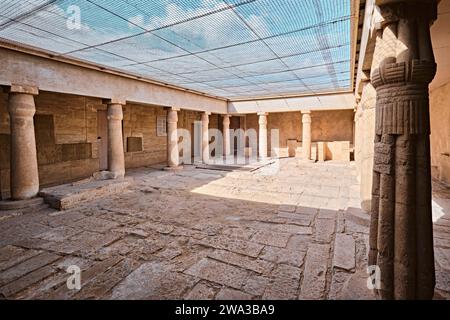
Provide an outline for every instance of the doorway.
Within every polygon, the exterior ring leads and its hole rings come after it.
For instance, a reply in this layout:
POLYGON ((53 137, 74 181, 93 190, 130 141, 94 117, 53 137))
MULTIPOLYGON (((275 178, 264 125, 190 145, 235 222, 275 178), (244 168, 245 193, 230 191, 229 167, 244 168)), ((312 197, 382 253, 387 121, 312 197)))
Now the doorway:
POLYGON ((97 130, 98 138, 97 136, 98 145, 99 170, 108 170, 108 139, 107 116, 107 110, 97 110, 97 122, 98 126, 97 130))

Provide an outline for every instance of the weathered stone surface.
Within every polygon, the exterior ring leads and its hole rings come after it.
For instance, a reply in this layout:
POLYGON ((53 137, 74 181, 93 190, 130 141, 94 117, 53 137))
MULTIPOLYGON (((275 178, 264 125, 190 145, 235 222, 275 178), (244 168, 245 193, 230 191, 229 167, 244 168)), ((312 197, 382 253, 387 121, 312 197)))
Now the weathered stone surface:
POLYGON ((330 246, 327 244, 318 244, 312 243, 307 252, 303 279, 300 294, 300 299, 324 299, 326 294, 325 290, 326 288, 326 279, 328 268, 328 263, 330 251, 330 246))
POLYGON ((215 299, 218 300, 251 300, 252 296, 249 294, 237 290, 226 288, 222 288, 216 296, 215 299))
POLYGON ((29 259, 22 262, 0 273, 0 285, 6 284, 24 275, 48 264, 55 261, 61 257, 51 253, 44 252, 40 254, 35 256, 34 256, 29 259))
POLYGON ((450 270, 450 249, 440 248, 435 248, 435 258, 437 263, 441 268, 446 270, 450 270))
POLYGON ((306 251, 302 251, 297 249, 282 249, 270 246, 266 246, 261 253, 260 258, 266 260, 278 263, 287 264, 294 266, 299 267, 303 264, 306 253, 306 251))
POLYGON ((41 268, 31 272, 8 284, 0 288, 0 294, 8 298, 17 293, 25 289, 31 285, 55 273, 55 270, 50 266, 45 266, 41 268))
POLYGON ((260 244, 249 242, 244 241, 236 239, 231 239, 224 236, 215 236, 199 240, 195 240, 194 243, 200 244, 205 246, 210 247, 227 250, 237 253, 253 257, 257 257, 263 248, 264 246, 260 244))
POLYGON ((300 283, 301 270, 298 268, 282 264, 279 264, 272 273, 270 285, 266 289, 263 295, 262 299, 273 299, 278 300, 293 299, 297 299, 298 294, 298 290, 300 283))
POLYGON ((355 241, 351 235, 337 233, 335 237, 334 249, 333 262, 333 267, 344 269, 349 271, 355 269, 355 241))
POLYGON ((196 277, 211 281, 237 289, 241 289, 244 284, 248 276, 248 272, 240 268, 236 267, 220 262, 206 258, 204 258, 194 265, 185 271, 185 273, 196 277))
POLYGON ((111 299, 128 299, 132 300, 141 299, 149 299, 153 300, 173 298, 174 299, 182 299, 187 291, 192 288, 197 281, 197 278, 184 274, 172 271, 172 266, 166 263, 154 261, 143 264, 129 275, 112 290, 111 299))
POLYGON ((213 252, 208 254, 208 257, 217 260, 233 265, 249 270, 253 271, 260 274, 266 274, 270 272, 273 268, 273 264, 269 262, 263 260, 250 258, 247 256, 240 255, 235 253, 223 250, 214 250, 213 252))
POLYGON ((73 228, 66 226, 61 226, 52 229, 43 233, 37 235, 36 238, 39 238, 44 240, 61 242, 81 232, 83 230, 73 228))
POLYGON ((206 283, 200 282, 194 286, 194 287, 188 294, 185 298, 187 300, 213 300, 216 294, 217 290, 217 289, 205 284, 206 283))
POLYGON ((286 247, 288 241, 291 235, 286 233, 274 232, 264 231, 260 230, 255 233, 251 239, 251 241, 252 241, 263 244, 268 245, 274 246, 282 248, 286 247))
POLYGON ((119 224, 115 222, 93 217, 89 217, 76 221, 72 226, 77 228, 81 228, 85 230, 93 231, 97 232, 102 233, 106 232, 118 226, 119 226, 119 224))
POLYGON ((125 258, 105 272, 98 275, 91 281, 85 285, 82 285, 82 289, 73 297, 76 299, 97 299, 100 297, 104 297, 108 291, 110 291, 112 288, 126 277, 135 269, 141 264, 134 260, 125 258))
POLYGON ((314 240, 315 240, 319 242, 330 243, 333 237, 333 234, 335 230, 335 221, 332 219, 316 219, 315 222, 314 240))
POLYGON ((319 209, 319 213, 317 217, 319 219, 336 219, 337 213, 337 212, 333 210, 323 209, 319 209))
POLYGON ((40 253, 42 251, 32 250, 28 250, 14 246, 9 245, 0 249, 0 271, 7 269, 19 263, 40 253))
POLYGON ((266 276, 256 275, 250 275, 245 284, 243 288, 244 291, 253 294, 251 295, 261 296, 264 292, 267 287, 270 283, 270 279, 266 276))

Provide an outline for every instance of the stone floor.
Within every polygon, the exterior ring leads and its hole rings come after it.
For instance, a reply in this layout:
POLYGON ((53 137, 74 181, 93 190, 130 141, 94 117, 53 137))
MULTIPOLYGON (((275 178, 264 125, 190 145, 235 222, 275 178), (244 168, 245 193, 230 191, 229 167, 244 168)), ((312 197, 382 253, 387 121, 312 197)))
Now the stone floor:
MULTIPOLYGON (((356 178, 354 165, 334 162, 320 163, 302 163, 294 159, 284 159, 252 172, 229 172, 201 169, 188 166, 177 172, 160 171, 155 168, 145 168, 129 171, 128 175, 133 181, 124 192, 84 203, 75 208, 63 211, 40 207, 32 212, 0 212, 0 297, 13 299, 374 299, 367 287, 366 262, 368 235, 368 216, 359 209, 359 186, 356 178), (74 264, 81 269, 81 290, 68 290, 66 282, 70 274, 65 271, 74 264)), ((450 190, 441 185, 436 185, 434 202, 437 276, 436 298, 450 298, 450 190)))

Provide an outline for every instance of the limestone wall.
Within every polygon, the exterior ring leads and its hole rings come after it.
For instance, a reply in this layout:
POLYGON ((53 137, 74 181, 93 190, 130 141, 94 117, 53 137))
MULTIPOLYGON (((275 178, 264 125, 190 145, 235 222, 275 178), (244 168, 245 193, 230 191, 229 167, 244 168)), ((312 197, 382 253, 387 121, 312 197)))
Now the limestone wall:
POLYGON ((444 85, 431 91, 430 94, 430 105, 431 127, 431 151, 432 173, 433 178, 437 179, 446 183, 450 184, 450 81, 444 85))
MULTIPOLYGON (((323 141, 327 142, 338 141, 348 141, 353 145, 353 110, 330 110, 326 111, 313 111, 311 115, 312 119, 312 142, 323 141)), ((293 149, 294 147, 289 148, 288 141, 297 140, 297 147, 301 147, 302 133, 303 128, 302 123, 302 117, 301 112, 284 112, 282 113, 269 113, 268 118, 268 150, 272 150, 271 139, 271 129, 279 129, 279 138, 280 156, 299 155, 293 149)), ((254 128, 258 133, 258 116, 255 114, 248 114, 246 117, 246 129, 254 128)))
MULTIPOLYGON (((53 93, 41 91, 39 95, 35 97, 36 110, 35 121, 35 129, 40 181, 41 186, 60 184, 88 177, 99 170, 99 151, 97 115, 98 110, 106 110, 106 106, 101 99, 64 94, 53 93)), ((163 107, 134 104, 127 104, 124 109, 123 131, 126 168, 139 167, 164 162, 167 158, 166 146, 167 142, 166 136, 157 136, 157 118, 166 116, 167 112, 163 107)), ((7 197, 9 188, 10 146, 10 137, 9 116, 7 110, 7 94, 0 91, 0 188, 3 198, 7 197)), ((201 112, 181 110, 179 114, 179 127, 192 131, 194 121, 200 121, 201 112)), ((210 127, 221 128, 218 115, 210 115, 210 127)))

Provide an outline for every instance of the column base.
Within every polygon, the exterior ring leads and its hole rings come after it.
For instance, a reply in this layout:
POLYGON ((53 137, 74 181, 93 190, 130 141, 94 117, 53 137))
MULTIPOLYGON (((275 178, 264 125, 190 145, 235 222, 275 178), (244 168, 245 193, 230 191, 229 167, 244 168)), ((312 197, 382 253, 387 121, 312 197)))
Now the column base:
POLYGON ((12 199, 5 200, 1 200, 0 203, 0 211, 19 210, 19 209, 32 208, 43 204, 44 203, 44 199, 40 197, 36 197, 32 198, 23 200, 10 200, 12 199))
POLYGON ((94 179, 100 180, 117 179, 123 179, 125 175, 125 173, 121 173, 108 171, 101 171, 93 174, 94 179))

